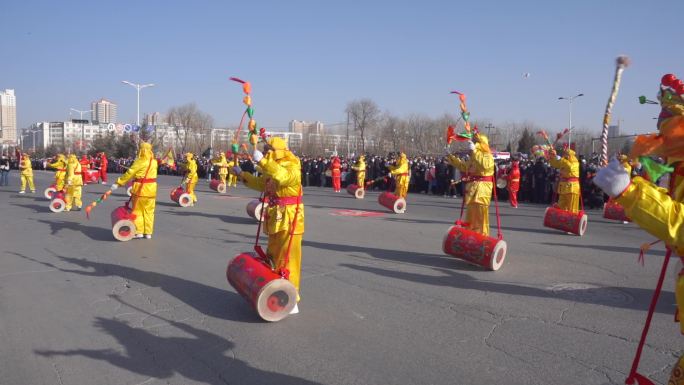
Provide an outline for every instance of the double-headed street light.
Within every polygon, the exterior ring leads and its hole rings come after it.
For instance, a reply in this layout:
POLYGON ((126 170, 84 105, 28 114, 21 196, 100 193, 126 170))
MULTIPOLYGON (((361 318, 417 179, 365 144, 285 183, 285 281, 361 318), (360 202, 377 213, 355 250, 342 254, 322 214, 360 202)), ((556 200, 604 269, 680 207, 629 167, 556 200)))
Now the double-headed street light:
POLYGON ((558 100, 568 100, 569 102, 569 110, 568 139, 568 145, 569 147, 571 143, 572 121, 572 104, 573 100, 584 95, 583 93, 582 93, 577 94, 577 95, 569 97, 559 97, 558 100))
POLYGON ((80 114, 80 120, 84 119, 83 118, 83 114, 86 113, 91 113, 95 110, 79 110, 72 108, 69 109, 72 111, 74 111, 80 114))
POLYGON ((133 83, 125 80, 121 83, 127 84, 137 89, 137 119, 136 123, 139 128, 140 125, 140 90, 144 88, 155 86, 156 85, 152 83, 150 84, 139 84, 133 83))

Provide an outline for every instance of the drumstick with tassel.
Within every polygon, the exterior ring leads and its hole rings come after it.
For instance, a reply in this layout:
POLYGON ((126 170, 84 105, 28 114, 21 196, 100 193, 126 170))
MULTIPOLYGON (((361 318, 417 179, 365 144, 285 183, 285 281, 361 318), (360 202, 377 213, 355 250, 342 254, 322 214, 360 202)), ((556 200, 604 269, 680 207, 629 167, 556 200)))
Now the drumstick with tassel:
POLYGON ((618 57, 616 60, 616 69, 611 92, 606 107, 604 115, 601 137, 601 158, 600 162, 602 166, 606 166, 608 163, 608 128, 610 123, 612 111, 619 89, 621 79, 624 69, 629 66, 630 62, 629 57, 623 55, 618 57))
POLYGON ((97 206, 97 205, 105 200, 112 194, 112 190, 111 189, 107 191, 101 196, 100 197, 85 208, 85 212, 88 220, 89 218, 90 220, 90 214, 93 208, 97 206))

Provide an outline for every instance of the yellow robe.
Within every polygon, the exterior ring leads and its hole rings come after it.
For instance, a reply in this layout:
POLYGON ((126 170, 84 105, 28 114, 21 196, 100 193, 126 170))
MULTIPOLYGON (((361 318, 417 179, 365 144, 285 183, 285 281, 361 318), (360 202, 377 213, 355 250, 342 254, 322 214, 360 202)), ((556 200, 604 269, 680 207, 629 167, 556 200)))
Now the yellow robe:
POLYGON ((198 181, 197 167, 198 167, 196 162, 193 158, 192 160, 187 161, 186 167, 187 171, 185 180, 187 187, 187 192, 192 198, 193 203, 197 202, 197 198, 194 191, 196 185, 198 181))
POLYGON ((366 166, 365 161, 359 160, 358 160, 352 168, 352 169, 356 171, 357 175, 357 179, 356 183, 359 188, 364 189, 365 189, 365 184, 366 166))
POLYGON ((21 191, 25 191, 26 186, 27 184, 32 192, 35 192, 35 187, 33 179, 33 173, 31 159, 22 157, 21 161, 19 166, 21 171, 20 173, 21 183, 21 191))
POLYGON ((558 193, 559 197, 558 208, 575 213, 579 211, 580 195, 580 186, 579 181, 561 181, 565 178, 579 178, 579 162, 574 156, 569 158, 563 157, 560 159, 556 159, 553 155, 550 160, 551 166, 560 170, 560 174, 561 180, 558 186, 558 193))
POLYGON ((136 180, 149 179, 156 179, 158 165, 155 159, 139 156, 133 163, 126 173, 116 180, 116 185, 125 186, 130 179, 135 179, 132 188, 131 205, 132 213, 137 216, 134 221, 136 229, 136 234, 153 234, 154 228, 155 211, 157 190, 157 185, 156 181, 142 183, 136 180))
POLYGON ((66 179, 66 171, 67 165, 65 159, 59 157, 55 162, 48 164, 48 167, 56 170, 55 173, 55 181, 54 183, 58 192, 64 190, 65 183, 66 179))
POLYGON ((81 201, 83 183, 82 172, 82 166, 78 160, 74 157, 67 162, 66 180, 67 184, 67 192, 65 196, 65 211, 70 211, 73 206, 74 206, 80 209, 82 206, 82 199, 81 201))
POLYGON ((219 167, 219 173, 218 171, 219 178, 223 184, 227 184, 227 178, 229 167, 233 167, 227 162, 225 155, 221 154, 220 158, 212 161, 212 164, 218 167, 219 167))
MULTIPOLYGON (((467 229, 489 236, 489 225, 489 213, 488 211, 491 200, 493 186, 493 182, 483 181, 472 181, 466 183, 465 198, 465 204, 467 209, 465 222, 469 223, 467 229)), ((495 164, 491 152, 486 150, 478 143, 475 149, 472 153, 469 160, 465 161, 453 155, 449 155, 448 159, 451 164, 469 177, 493 177, 495 164)))
POLYGON ((396 180, 396 184, 395 191, 394 195, 398 196, 402 198, 406 198, 407 196, 409 184, 409 169, 408 160, 404 157, 400 157, 396 165, 390 167, 390 173, 394 176, 396 180))

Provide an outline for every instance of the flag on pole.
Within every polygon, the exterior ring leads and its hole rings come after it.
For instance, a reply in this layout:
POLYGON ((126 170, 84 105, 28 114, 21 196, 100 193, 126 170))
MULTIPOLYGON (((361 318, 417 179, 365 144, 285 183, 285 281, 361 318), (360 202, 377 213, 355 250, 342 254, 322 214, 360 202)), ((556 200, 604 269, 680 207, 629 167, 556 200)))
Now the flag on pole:
POLYGON ((176 170, 175 158, 175 154, 174 153, 173 148, 170 147, 165 154, 161 159, 160 164, 164 164, 169 166, 172 170, 176 170))

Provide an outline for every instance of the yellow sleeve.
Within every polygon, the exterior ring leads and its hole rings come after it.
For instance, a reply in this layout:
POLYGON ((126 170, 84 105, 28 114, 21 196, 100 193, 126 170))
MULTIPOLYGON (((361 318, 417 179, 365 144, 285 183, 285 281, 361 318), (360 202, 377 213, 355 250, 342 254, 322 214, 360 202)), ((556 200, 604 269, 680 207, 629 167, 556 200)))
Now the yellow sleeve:
POLYGON ((447 159, 452 166, 458 169, 462 172, 466 172, 468 167, 468 166, 467 162, 453 155, 448 155, 447 159))
POLYGON ((392 175, 396 175, 403 174, 408 172, 408 162, 400 162, 397 166, 392 169, 391 170, 392 175))
POLYGON ((194 178, 197 174, 197 163, 193 160, 188 163, 187 168, 188 172, 186 178, 190 178, 190 179, 194 178))
POLYGON ((558 160, 555 154, 552 154, 549 158, 550 165, 555 168, 558 169, 560 169, 563 165, 563 158, 559 159, 558 160))
POLYGON ((667 244, 673 246, 679 251, 684 251, 684 204, 675 201, 668 195, 654 185, 640 177, 635 177, 627 190, 615 200, 625 208, 625 213, 637 224, 647 232, 662 240, 667 244))
POLYGON ((479 174, 484 176, 493 174, 494 166, 494 162, 493 158, 489 153, 476 149, 472 155, 472 162, 476 168, 475 173, 479 174))
POLYGON ((299 171, 299 167, 285 167, 276 162, 275 160, 265 156, 259 163, 259 165, 265 174, 269 176, 272 180, 276 182, 279 188, 289 187, 293 186, 298 187, 301 183, 301 172, 299 171))
POLYGON ((60 168, 61 163, 60 161, 56 161, 56 162, 48 164, 48 168, 52 168, 55 169, 60 168))
POLYGON ((117 179, 116 184, 120 186, 123 186, 140 171, 144 167, 146 168, 149 162, 140 159, 136 159, 128 170, 122 176, 117 179))
POLYGON ((248 172, 243 171, 240 175, 241 178, 247 187, 260 192, 264 191, 266 180, 266 178, 262 176, 255 176, 248 172))

